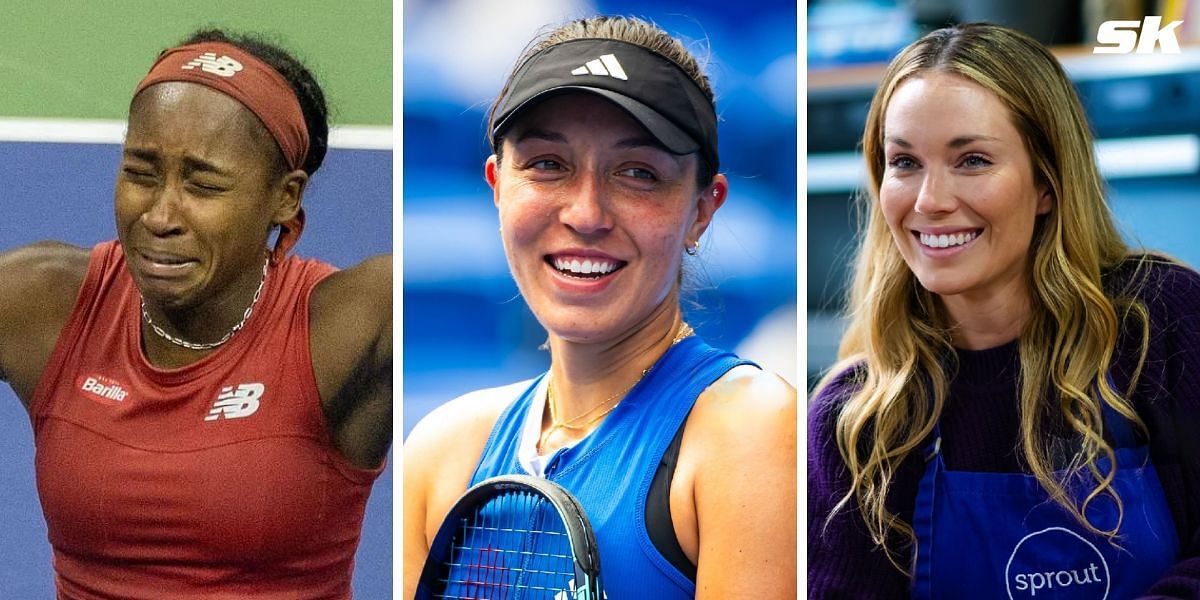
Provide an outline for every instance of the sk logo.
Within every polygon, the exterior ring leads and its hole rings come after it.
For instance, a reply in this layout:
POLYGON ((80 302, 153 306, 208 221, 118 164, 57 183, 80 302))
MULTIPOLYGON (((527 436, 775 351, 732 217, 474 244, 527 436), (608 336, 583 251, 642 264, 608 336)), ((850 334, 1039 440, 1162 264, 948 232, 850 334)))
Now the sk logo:
POLYGON ((1161 53, 1179 54, 1180 50, 1175 29, 1182 25, 1183 21, 1173 21, 1161 28, 1162 16, 1146 16, 1141 22, 1117 20, 1106 21, 1100 25, 1097 34, 1097 41, 1102 44, 1093 48, 1093 54, 1126 54, 1134 52, 1141 54, 1154 53, 1156 48, 1161 47, 1161 53))
POLYGON ((227 56, 218 57, 212 52, 206 52, 183 66, 181 70, 192 70, 199 66, 202 71, 223 77, 232 77, 239 71, 243 70, 243 65, 236 60, 227 56))
POLYGON ((254 414, 260 406, 259 398, 266 388, 260 383, 248 383, 238 385, 236 389, 231 386, 227 386, 223 388, 204 421, 213 421, 222 418, 228 419, 243 418, 254 414))

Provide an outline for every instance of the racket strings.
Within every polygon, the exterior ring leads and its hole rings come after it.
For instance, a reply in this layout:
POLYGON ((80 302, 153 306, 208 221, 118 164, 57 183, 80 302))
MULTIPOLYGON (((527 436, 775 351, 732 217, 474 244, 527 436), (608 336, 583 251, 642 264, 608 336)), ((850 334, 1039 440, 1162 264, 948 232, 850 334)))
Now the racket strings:
POLYGON ((556 510, 540 496, 522 491, 502 493, 461 518, 451 546, 450 555, 445 567, 445 592, 437 597, 457 600, 550 599, 570 597, 575 571, 569 538, 556 510))

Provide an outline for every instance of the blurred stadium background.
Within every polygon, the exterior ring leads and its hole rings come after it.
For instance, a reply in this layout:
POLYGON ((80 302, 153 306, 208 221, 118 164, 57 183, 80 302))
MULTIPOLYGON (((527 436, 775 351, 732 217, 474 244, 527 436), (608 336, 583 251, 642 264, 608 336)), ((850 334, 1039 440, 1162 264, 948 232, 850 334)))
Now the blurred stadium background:
MULTIPOLYGON (((333 5, 313 0, 245 2, 221 0, 191 3, 129 0, 118 3, 57 2, 32 4, 6 3, 0 10, 0 203, 0 250, 44 239, 57 239, 85 247, 113 237, 112 193, 129 95, 161 49, 175 44, 196 28, 209 25, 268 34, 304 59, 323 85, 337 126, 326 163, 314 178, 306 196, 308 226, 296 252, 346 267, 368 256, 391 251, 392 141, 392 10, 390 2, 369 0, 333 5)), ((51 554, 33 477, 33 444, 29 419, 7 385, 0 385, 0 507, 0 599, 53 598, 54 592, 51 554)), ((391 597, 392 467, 377 482, 368 506, 354 581, 355 597, 369 599, 391 597)))
POLYGON ((807 296, 807 340, 806 379, 810 388, 834 361, 844 324, 841 314, 853 256, 856 218, 851 197, 862 184, 864 169, 858 149, 868 105, 887 62, 903 47, 927 32, 953 22, 988 21, 1020 29, 1051 46, 1078 89, 1097 140, 1100 168, 1108 186, 1108 199, 1126 239, 1133 245, 1163 251, 1195 267, 1200 265, 1200 239, 1195 233, 1200 193, 1200 3, 1195 0, 816 0, 807 3, 807 296), (1182 54, 1092 55, 1096 30, 1103 20, 1141 20, 1144 15, 1163 15, 1162 25, 1183 19, 1176 31, 1182 54))
POLYGON ((429 0, 404 3, 403 223, 404 265, 404 434, 432 408, 470 390, 529 378, 549 367, 548 353, 537 349, 546 335, 531 315, 511 279, 497 232, 498 220, 481 169, 489 152, 485 132, 486 111, 524 47, 537 33, 575 17, 603 14, 638 16, 654 22, 683 40, 704 63, 716 90, 722 167, 731 180, 729 200, 717 215, 697 259, 689 259, 685 298, 688 321, 712 344, 735 349, 798 384, 796 364, 796 4, 789 1, 743 3, 733 11, 727 2, 670 0, 648 3, 625 0, 531 0, 527 1, 429 0))

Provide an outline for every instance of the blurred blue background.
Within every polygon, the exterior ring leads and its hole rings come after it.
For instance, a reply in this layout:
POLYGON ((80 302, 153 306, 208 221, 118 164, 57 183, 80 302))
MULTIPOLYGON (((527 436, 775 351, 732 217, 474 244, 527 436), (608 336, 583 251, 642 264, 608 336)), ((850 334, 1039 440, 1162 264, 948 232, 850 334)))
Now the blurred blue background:
POLYGON ((404 433, 434 406, 474 389, 509 383, 538 374, 549 366, 548 353, 537 349, 546 333, 532 317, 510 277, 498 235, 498 219, 481 171, 489 151, 485 134, 486 111, 524 47, 538 33, 573 18, 598 14, 619 14, 649 19, 681 39, 703 63, 716 91, 722 168, 730 178, 730 195, 704 239, 699 257, 686 261, 684 306, 689 320, 711 344, 735 349, 797 384, 796 366, 796 4, 791 1, 744 3, 732 11, 727 2, 548 1, 406 1, 404 8, 403 207, 404 301, 404 433))
POLYGON ((1109 190, 1107 199, 1125 239, 1134 246, 1163 251, 1195 267, 1200 265, 1200 239, 1194 232, 1200 213, 1200 45, 1200 19, 1188 19, 1178 32, 1181 54, 1094 55, 1091 51, 1099 22, 1111 19, 1141 19, 1143 14, 1166 15, 1165 22, 1183 17, 1175 12, 1200 9, 1196 1, 1107 2, 1094 0, 817 0, 807 3, 808 29, 807 134, 807 345, 806 378, 809 389, 835 360, 844 327, 844 296, 855 251, 856 213, 852 197, 864 182, 864 169, 858 149, 868 107, 887 61, 902 48, 925 32, 951 23, 984 20, 1019 29, 1051 47, 1078 90, 1096 139, 1099 165, 1109 190))

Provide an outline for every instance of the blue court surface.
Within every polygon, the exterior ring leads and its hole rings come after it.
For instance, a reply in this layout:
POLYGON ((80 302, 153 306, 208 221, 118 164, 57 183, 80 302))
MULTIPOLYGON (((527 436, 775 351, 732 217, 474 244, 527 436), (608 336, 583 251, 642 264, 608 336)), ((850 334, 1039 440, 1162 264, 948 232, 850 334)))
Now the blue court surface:
MULTIPOLYGON (((114 237, 112 192, 121 149, 116 144, 0 143, 0 251, 47 238, 86 247, 114 237)), ((340 267, 352 266, 368 256, 391 252, 392 151, 332 149, 306 192, 307 227, 296 251, 299 255, 321 259, 340 267)), ((0 384, 0 495, 0 558, 0 600, 54 598, 51 552, 34 482, 32 433, 29 418, 8 386, 0 384)), ((377 481, 368 504, 353 584, 356 598, 369 599, 391 598, 392 583, 392 457, 388 467, 377 481)))

